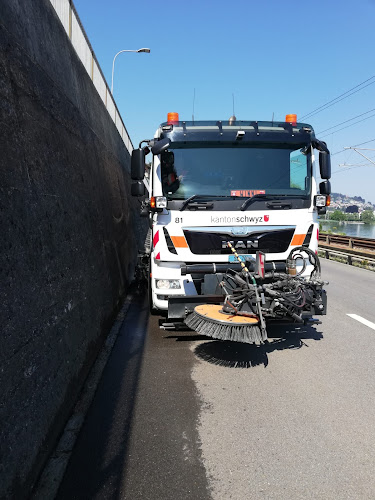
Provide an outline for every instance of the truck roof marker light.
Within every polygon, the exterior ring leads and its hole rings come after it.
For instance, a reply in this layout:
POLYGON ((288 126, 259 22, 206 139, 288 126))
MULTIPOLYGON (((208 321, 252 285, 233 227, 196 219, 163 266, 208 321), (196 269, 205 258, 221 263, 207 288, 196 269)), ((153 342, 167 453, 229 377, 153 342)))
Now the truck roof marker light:
POLYGON ((179 114, 176 112, 169 112, 167 115, 167 123, 170 124, 177 124, 179 121, 179 114))
POLYGON ((285 118, 285 122, 290 124, 294 126, 297 124, 297 115, 295 114, 287 114, 285 118))

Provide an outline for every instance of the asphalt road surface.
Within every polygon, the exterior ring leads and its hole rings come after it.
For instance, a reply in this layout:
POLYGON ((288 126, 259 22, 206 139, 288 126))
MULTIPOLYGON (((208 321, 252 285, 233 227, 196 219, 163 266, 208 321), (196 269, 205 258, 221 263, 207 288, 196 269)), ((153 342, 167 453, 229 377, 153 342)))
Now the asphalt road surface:
POLYGON ((323 278, 328 280, 328 314, 321 325, 291 330, 275 329, 269 343, 259 347, 213 340, 190 333, 159 330, 159 317, 149 317, 147 300, 142 292, 131 306, 117 340, 79 437, 58 495, 59 499, 212 499, 216 500, 239 499, 375 499, 375 273, 328 261, 322 261, 323 278))

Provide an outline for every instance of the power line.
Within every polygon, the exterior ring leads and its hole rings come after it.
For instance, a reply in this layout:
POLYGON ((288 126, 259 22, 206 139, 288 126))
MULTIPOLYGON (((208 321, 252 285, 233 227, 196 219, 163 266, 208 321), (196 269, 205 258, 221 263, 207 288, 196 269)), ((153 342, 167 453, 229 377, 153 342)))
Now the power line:
POLYGON ((370 85, 374 84, 375 81, 361 87, 366 83, 375 78, 375 75, 366 80, 333 99, 301 117, 301 120, 312 116, 332 106, 356 93, 370 85), (358 90, 354 90, 361 86, 358 90))
MULTIPOLYGON (((330 104, 344 96, 350 92, 366 83, 371 80, 375 78, 375 75, 371 77, 352 88, 328 102, 308 113, 301 118, 302 119, 311 115, 322 108, 329 105, 330 104)), ((362 90, 361 88, 357 91, 362 90)))
POLYGON ((365 115, 371 112, 375 111, 375 107, 374 109, 368 111, 359 115, 358 115, 336 125, 322 131, 319 131, 319 132, 315 134, 318 135, 328 131, 334 128, 335 128, 355 119, 365 115))
POLYGON ((334 153, 331 153, 331 156, 333 156, 344 152, 348 150, 345 149, 343 149, 339 151, 334 153))
POLYGON ((350 170, 356 168, 360 168, 357 166, 355 167, 349 167, 344 169, 342 168, 338 170, 332 172, 332 175, 340 173, 346 172, 350 170))
MULTIPOLYGON (((368 164, 368 160, 367 162, 360 163, 356 165, 342 165, 341 168, 332 172, 332 175, 337 173, 344 172, 345 172, 354 168, 364 167, 368 167, 372 166, 368 164)), ((369 157, 369 159, 370 161, 375 158, 375 156, 371 156, 373 157, 369 157)), ((347 149, 344 151, 348 151, 347 149)))
POLYGON ((343 97, 328 106, 324 107, 321 111, 318 111, 310 115, 309 114, 309 118, 321 112, 322 111, 324 111, 329 108, 345 99, 369 86, 370 85, 375 84, 375 81, 374 81, 355 91, 351 93, 345 97, 343 97))
MULTIPOLYGON (((369 166, 368 163, 368 161, 360 163, 354 165, 352 164, 339 164, 340 167, 345 167, 362 166, 369 166)), ((375 156, 371 156, 373 157, 368 157, 369 160, 375 159, 375 156)))
MULTIPOLYGON (((375 141, 375 137, 374 139, 367 141, 365 141, 365 142, 354 145, 353 147, 357 147, 362 145, 367 144, 371 142, 374 142, 375 141)), ((334 153, 331 153, 331 156, 333 156, 341 153, 347 151, 347 149, 343 149, 339 151, 334 153)))
POLYGON ((357 144, 352 147, 357 147, 368 143, 373 142, 375 141, 375 137, 374 139, 358 144, 357 144))
MULTIPOLYGON (((332 135, 337 133, 345 129, 362 122, 367 120, 375 116, 375 114, 374 114, 367 117, 354 123, 341 128, 335 131, 330 133, 325 135, 332 135)), ((324 135, 323 137, 325 137, 324 135)))
POLYGON ((362 165, 348 167, 346 168, 342 168, 338 170, 332 172, 332 175, 340 173, 343 173, 353 169, 367 167, 371 167, 371 165, 364 165, 360 164, 362 165))

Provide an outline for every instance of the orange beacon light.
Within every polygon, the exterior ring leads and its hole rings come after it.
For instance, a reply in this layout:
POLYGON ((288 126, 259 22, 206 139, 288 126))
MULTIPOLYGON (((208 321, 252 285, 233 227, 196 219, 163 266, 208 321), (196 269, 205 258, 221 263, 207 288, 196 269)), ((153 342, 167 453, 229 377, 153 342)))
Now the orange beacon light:
POLYGON ((287 114, 285 118, 285 122, 288 123, 289 123, 294 126, 297 124, 297 115, 295 114, 287 114))
POLYGON ((179 114, 176 112, 169 112, 167 116, 167 122, 170 124, 175 124, 179 122, 179 114))

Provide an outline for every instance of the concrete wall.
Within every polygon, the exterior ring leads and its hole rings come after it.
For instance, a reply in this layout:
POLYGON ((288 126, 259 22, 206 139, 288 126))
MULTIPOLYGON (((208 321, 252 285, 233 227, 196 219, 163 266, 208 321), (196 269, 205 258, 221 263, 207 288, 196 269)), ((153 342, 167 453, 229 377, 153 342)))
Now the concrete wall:
MULTIPOLYGON (((129 137, 125 126, 107 83, 96 58, 95 54, 72 1, 73 0, 50 0, 73 46, 95 86, 119 132, 128 150, 132 151, 132 143, 129 137)), ((102 8, 106 8, 104 4, 102 8)))
POLYGON ((84 379, 104 339, 134 271, 137 251, 144 238, 145 229, 140 226, 138 202, 130 197, 129 154, 88 75, 73 48, 49 0, 0 0, 0 316, 0 497, 25 498, 30 491, 67 418, 84 379))

